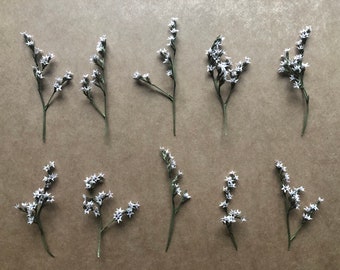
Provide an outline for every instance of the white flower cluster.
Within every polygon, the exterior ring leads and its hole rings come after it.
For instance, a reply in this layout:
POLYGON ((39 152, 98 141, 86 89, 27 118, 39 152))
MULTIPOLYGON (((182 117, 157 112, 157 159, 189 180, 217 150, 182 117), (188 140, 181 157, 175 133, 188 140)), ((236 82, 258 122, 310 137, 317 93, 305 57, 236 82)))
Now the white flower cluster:
POLYGON ((319 210, 318 206, 322 201, 323 203, 324 199, 320 197, 319 197, 316 203, 312 203, 304 208, 304 212, 302 216, 302 221, 303 223, 308 221, 312 220, 312 218, 315 212, 319 210))
POLYGON ((105 57, 106 49, 106 35, 102 35, 104 36, 101 36, 99 42, 97 44, 96 50, 99 54, 101 56, 104 58, 105 57))
MULTIPOLYGON (((24 32, 20 34, 22 34, 24 38, 25 42, 26 45, 31 49, 33 53, 33 57, 35 64, 36 65, 32 67, 33 69, 33 73, 37 81, 39 81, 45 78, 43 72, 47 66, 51 63, 52 59, 56 56, 52 53, 48 53, 45 55, 41 55, 42 51, 38 48, 35 47, 35 43, 32 36, 25 32, 24 32)), ((73 75, 71 71, 67 71, 63 78, 57 77, 53 85, 54 92, 53 94, 56 92, 60 92, 62 91, 62 87, 71 80, 73 79, 73 75)), ((41 90, 39 85, 38 90, 39 91, 43 91, 41 90)), ((47 107, 50 105, 48 103, 47 107)), ((51 100, 50 98, 49 103, 51 100)))
POLYGON ((42 203, 47 202, 52 203, 54 200, 54 196, 53 196, 44 189, 42 188, 40 188, 33 192, 33 197, 37 203, 38 204, 44 204, 42 203))
POLYGON ((182 192, 179 182, 183 177, 183 172, 179 170, 176 170, 176 162, 174 158, 170 152, 169 149, 165 149, 164 147, 160 147, 161 154, 162 158, 166 164, 169 176, 171 181, 172 195, 181 197, 181 202, 185 202, 190 199, 191 199, 191 197, 186 190, 182 192))
POLYGON ((42 56, 40 60, 40 62, 42 66, 42 70, 46 69, 44 68, 47 67, 50 62, 54 57, 54 54, 53 53, 49 53, 47 54, 42 56))
POLYGON ((297 187, 299 188, 292 187, 291 188, 289 184, 290 182, 290 178, 286 168, 281 161, 277 161, 276 160, 275 165, 278 170, 280 174, 281 182, 281 189, 284 195, 288 200, 290 204, 290 208, 293 209, 299 209, 300 205, 300 193, 305 191, 303 190, 305 190, 303 186, 297 187))
POLYGON ((33 67, 34 76, 38 79, 42 79, 44 78, 42 73, 45 68, 49 65, 51 61, 55 56, 53 53, 48 53, 45 55, 40 56, 42 51, 40 49, 35 47, 35 43, 33 39, 33 36, 29 34, 26 32, 21 32, 23 33, 19 33, 24 36, 25 43, 32 51, 33 52, 33 56, 36 66, 33 67), (39 65, 40 62, 40 67, 39 65))
MULTIPOLYGON (((167 66, 166 74, 174 80, 175 80, 174 73, 174 66, 173 59, 175 56, 176 50, 175 42, 176 40, 177 34, 179 31, 177 28, 177 22, 178 18, 171 18, 171 20, 169 24, 169 28, 170 36, 168 37, 168 41, 169 41, 167 45, 168 46, 172 49, 173 53, 173 58, 172 58, 171 54, 168 49, 164 48, 157 51, 157 54, 159 54, 161 58, 163 63, 167 66)), ((148 73, 143 74, 143 75, 136 71, 133 75, 133 79, 147 83, 151 84, 151 81, 148 73)))
POLYGON ((36 202, 28 202, 30 203, 25 202, 25 203, 18 204, 14 207, 26 213, 27 215, 27 223, 29 224, 33 224, 35 220, 35 216, 37 212, 37 206, 36 202))
POLYGON ((171 20, 168 26, 169 26, 170 37, 169 35, 168 40, 169 41, 167 45, 168 46, 169 46, 174 50, 176 50, 175 43, 176 38, 179 31, 176 27, 177 27, 177 22, 178 18, 171 18, 171 20))
POLYGON ((83 77, 81 81, 80 80, 81 86, 81 90, 86 96, 90 96, 91 94, 92 87, 90 86, 90 82, 89 75, 87 74, 85 75, 83 75, 83 77))
MULTIPOLYGON (((170 172, 176 169, 176 162, 174 158, 171 154, 169 150, 170 149, 165 149, 164 147, 160 147, 161 154, 162 158, 165 162, 167 167, 168 172, 170 172)), ((182 175, 183 174, 179 175, 182 176, 182 175)))
POLYGON ((121 208, 117 208, 113 215, 113 220, 119 224, 119 223, 123 221, 123 218, 124 214, 130 218, 134 215, 135 212, 139 209, 140 205, 138 202, 134 203, 130 201, 128 204, 128 207, 124 210, 121 208))
POLYGON ((73 73, 69 71, 67 71, 63 77, 63 78, 58 77, 55 82, 53 86, 54 87, 54 91, 59 92, 61 92, 63 89, 64 84, 73 79, 73 73))
POLYGON ((104 78, 102 72, 101 73, 98 69, 94 69, 92 75, 92 79, 94 80, 90 81, 95 85, 99 87, 102 87, 102 85, 104 82, 104 78))
POLYGON ((49 163, 47 165, 43 166, 43 170, 48 173, 52 170, 55 169, 55 162, 53 161, 49 161, 49 163))
POLYGON ((19 34, 23 35, 25 42, 25 44, 33 50, 34 50, 35 46, 35 43, 33 39, 33 36, 29 34, 26 32, 22 32, 19 34))
POLYGON ((245 218, 241 216, 241 211, 237 209, 236 210, 232 210, 232 208, 228 213, 228 215, 221 218, 221 222, 225 224, 229 224, 234 223, 238 220, 237 219, 241 220, 241 222, 245 222, 246 220, 245 218))
POLYGON ((289 53, 290 49, 285 49, 284 55, 281 55, 281 59, 280 66, 278 72, 289 76, 290 80, 293 84, 293 88, 298 88, 302 87, 302 78, 304 74, 305 70, 310 65, 307 63, 303 63, 304 50, 306 42, 311 32, 311 28, 312 27, 308 26, 300 32, 300 40, 295 43, 297 48, 298 54, 295 55, 293 59, 289 59, 289 53))
POLYGON ((105 83, 104 74, 105 65, 106 45, 106 37, 107 36, 103 35, 97 44, 96 50, 98 54, 93 55, 90 59, 90 62, 93 62, 98 68, 93 70, 91 77, 93 78, 90 82, 89 75, 85 74, 80 82, 81 86, 81 90, 84 94, 86 96, 91 100, 92 98, 91 92, 92 88, 89 83, 92 83, 103 90, 104 88, 105 83))
POLYGON ((43 182, 44 180, 45 184, 44 188, 39 188, 33 192, 33 196, 34 200, 33 202, 26 202, 19 204, 18 204, 14 207, 26 213, 27 217, 27 223, 29 224, 33 224, 36 220, 37 216, 41 210, 42 207, 44 207, 45 203, 50 203, 54 202, 54 196, 47 192, 47 188, 48 190, 54 182, 58 175, 51 172, 55 169, 55 162, 51 160, 48 164, 43 167, 43 169, 48 175, 44 177, 43 182))
POLYGON ((207 72, 213 76, 215 70, 217 74, 217 78, 220 86, 229 81, 232 85, 236 84, 239 80, 240 75, 246 68, 249 63, 250 65, 250 58, 245 56, 245 61, 239 61, 234 69, 232 65, 231 58, 226 56, 223 60, 222 56, 227 54, 225 52, 222 48, 222 42, 225 38, 221 36, 218 36, 211 47, 206 52, 208 57, 208 61, 207 72))
POLYGON ((98 175, 96 174, 94 174, 88 177, 84 180, 85 184, 85 188, 88 190, 92 190, 96 185, 103 182, 104 180, 104 174, 102 173, 98 173, 98 175))
POLYGON ((133 74, 133 79, 136 79, 137 81, 139 80, 149 83, 151 83, 150 76, 149 78, 149 73, 141 74, 137 71, 133 74))
POLYGON ((83 196, 83 200, 84 198, 83 204, 84 214, 88 214, 91 212, 93 212, 96 217, 99 217, 101 215, 100 208, 102 206, 104 199, 109 198, 113 198, 113 193, 110 191, 107 193, 103 191, 101 192, 100 192, 94 197, 87 197, 84 193, 83 196))
MULTIPOLYGON (((304 187, 303 186, 297 187, 299 188, 292 187, 289 185, 290 181, 290 178, 287 172, 287 168, 285 167, 281 161, 275 161, 275 165, 278 171, 279 171, 281 182, 281 189, 284 196, 288 201, 290 205, 288 210, 297 209, 299 209, 301 204, 300 195, 300 193, 305 191, 304 187)), ((317 206, 321 201, 322 203, 323 199, 319 197, 319 198, 316 204, 310 204, 310 206, 304 208, 303 219, 305 221, 313 219, 311 218, 314 213, 314 212, 318 210, 317 206)))
POLYGON ((40 80, 43 79, 44 79, 44 78, 43 74, 41 70, 35 66, 31 67, 33 68, 33 72, 35 77, 40 80))
POLYGON ((225 200, 219 204, 220 207, 224 209, 224 211, 228 214, 221 218, 221 222, 225 224, 230 225, 231 223, 235 223, 237 220, 241 220, 241 222, 242 222, 246 221, 245 217, 241 217, 241 211, 237 209, 235 210, 232 209, 228 210, 229 204, 232 199, 233 195, 231 193, 236 187, 239 178, 237 174, 233 171, 232 170, 226 178, 225 177, 226 186, 222 188, 225 194, 225 200))

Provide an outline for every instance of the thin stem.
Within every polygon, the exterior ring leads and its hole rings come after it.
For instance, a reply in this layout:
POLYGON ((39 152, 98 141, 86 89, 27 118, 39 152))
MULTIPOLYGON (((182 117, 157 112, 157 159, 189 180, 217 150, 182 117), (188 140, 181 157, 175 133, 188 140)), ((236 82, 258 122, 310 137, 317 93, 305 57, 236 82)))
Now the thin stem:
POLYGON ((46 111, 47 111, 43 97, 42 93, 42 89, 41 80, 38 78, 36 78, 37 83, 38 87, 37 89, 38 91, 42 106, 43 112, 43 124, 42 137, 44 144, 46 141, 46 111))
POLYGON ((286 209, 286 224, 287 230, 288 246, 288 250, 290 250, 291 241, 290 238, 291 240, 290 225, 289 218, 290 210, 291 210, 288 205, 288 202, 285 203, 286 209))
POLYGON ((225 103, 222 108, 223 108, 223 131, 224 135, 227 135, 227 104, 225 103))
MULTIPOLYGON (((172 63, 172 67, 173 85, 173 92, 172 96, 173 98, 172 102, 173 118, 173 133, 175 137, 176 135, 176 81, 175 64, 175 60, 174 58, 173 60, 172 63)), ((175 55, 173 56, 175 58, 175 55)), ((174 53, 175 54, 175 51, 174 52, 174 53)))
POLYGON ((238 250, 238 249, 237 245, 236 240, 233 234, 231 225, 227 225, 227 230, 228 228, 229 235, 236 250, 238 250))
POLYGON ((303 226, 305 224, 301 223, 296 231, 290 238, 290 242, 291 242, 295 239, 297 234, 303 226))
POLYGON ((108 229, 115 221, 113 219, 105 225, 101 230, 102 233, 108 229))
POLYGON ((300 88, 302 92, 302 94, 304 98, 306 106, 305 108, 303 122, 303 127, 301 135, 302 136, 304 135, 307 124, 309 112, 309 97, 303 85, 300 88))
POLYGON ((47 103, 47 104, 45 105, 46 111, 51 104, 52 99, 54 96, 56 92, 56 90, 54 90, 47 103))
POLYGON ((288 250, 290 250, 291 241, 290 240, 290 229, 289 216, 289 212, 287 212, 286 215, 286 223, 287 229, 288 245, 288 250))
POLYGON ((43 136, 42 134, 43 138, 43 141, 45 144, 46 140, 46 120, 47 108, 43 107, 43 136))
POLYGON ((144 81, 143 79, 143 82, 147 84, 149 87, 154 88, 153 90, 164 96, 170 100, 172 103, 173 101, 174 100, 172 96, 160 88, 156 85, 150 82, 144 81))
POLYGON ((171 241, 174 229, 174 226, 176 211, 174 199, 174 195, 172 195, 172 211, 170 224, 169 229, 168 238, 167 242, 166 249, 165 251, 167 252, 169 248, 171 241))
POLYGON ((95 109, 104 119, 105 121, 105 116, 100 110, 97 106, 92 98, 89 98, 90 102, 90 103, 95 109))
POLYGON ((101 250, 101 246, 102 234, 103 230, 102 225, 102 220, 101 215, 97 218, 99 219, 98 223, 98 227, 97 244, 97 257, 100 258, 101 250))
POLYGON ((224 103, 221 97, 221 100, 223 103, 222 107, 223 111, 223 127, 224 135, 227 135, 227 106, 229 101, 234 88, 234 84, 232 84, 230 89, 229 93, 225 102, 224 103))
POLYGON ((107 109, 107 96, 106 85, 105 82, 103 87, 104 101, 104 114, 105 118, 104 116, 105 124, 105 134, 108 135, 108 124, 107 109))
POLYGON ((44 248, 48 254, 52 257, 55 257, 51 252, 49 249, 48 245, 46 241, 44 231, 42 225, 40 221, 40 220, 39 216, 35 222, 38 226, 40 231, 42 243, 43 243, 44 248))

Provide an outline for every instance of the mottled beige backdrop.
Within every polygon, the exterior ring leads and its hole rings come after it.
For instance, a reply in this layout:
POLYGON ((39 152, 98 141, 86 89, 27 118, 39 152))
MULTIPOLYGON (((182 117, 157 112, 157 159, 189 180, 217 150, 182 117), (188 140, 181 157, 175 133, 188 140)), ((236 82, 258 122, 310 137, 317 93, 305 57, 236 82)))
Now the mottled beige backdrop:
MULTIPOLYGON (((340 221, 339 114, 340 110, 339 71, 340 1, 332 1, 228 1, 9 1, 1 0, 0 19, 0 75, 1 88, 0 109, 0 163, 0 259, 1 269, 256 269, 338 269, 340 264, 340 221), (253 60, 248 70, 242 76, 228 108, 228 136, 222 135, 222 113, 211 79, 207 76, 205 52, 219 33, 225 36, 224 47, 235 63, 247 55, 253 60), (123 207, 131 200, 138 200, 142 207, 132 220, 108 230, 103 239, 101 260, 96 258, 96 224, 94 218, 83 214, 82 201, 85 176, 101 171, 106 174, 106 182, 98 191, 111 189, 115 197, 104 207, 105 219, 110 217, 116 208, 123 207), (41 140, 42 115, 40 102, 31 68, 33 59, 20 34, 23 30, 32 34, 39 48, 56 55, 48 77, 51 82, 67 70, 74 72, 74 80, 54 102, 47 113, 47 140, 45 144, 41 140), (274 159, 282 159, 287 166, 294 186, 304 185, 306 191, 302 197, 302 207, 322 195, 325 199, 313 221, 301 231, 288 253, 283 201, 281 196, 279 180, 274 168, 274 159), (178 77, 177 106, 177 138, 172 135, 171 104, 166 99, 136 84, 132 77, 133 71, 150 72, 151 80, 169 90, 172 82, 165 76, 165 68, 155 52, 167 44, 167 26, 171 17, 178 17, 177 69, 178 77), (103 34, 107 35, 107 75, 110 137, 105 142, 103 121, 80 91, 80 78, 94 68, 89 59, 95 50, 98 39, 103 34), (310 95, 310 116, 305 136, 301 138, 303 103, 300 93, 291 87, 289 80, 278 75, 279 58, 285 48, 294 47, 300 30, 310 24, 313 30, 305 51, 305 59, 310 65, 305 75, 305 86, 310 95), (55 204, 45 209, 42 215, 48 242, 56 258, 49 257, 43 249, 37 227, 26 224, 25 216, 13 207, 16 203, 32 200, 32 192, 42 185, 42 166, 50 160, 55 160, 59 179, 51 191, 55 197, 55 204), (164 253, 170 218, 170 196, 165 167, 158 152, 161 145, 170 149, 184 175, 182 186, 193 196, 177 216, 173 238, 169 251, 164 253), (240 249, 235 251, 223 225, 218 221, 224 212, 217 206, 223 199, 223 179, 232 168, 239 173, 240 183, 231 206, 242 210, 249 222, 234 225, 234 233, 240 249)), ((300 219, 301 212, 293 217, 300 219)))

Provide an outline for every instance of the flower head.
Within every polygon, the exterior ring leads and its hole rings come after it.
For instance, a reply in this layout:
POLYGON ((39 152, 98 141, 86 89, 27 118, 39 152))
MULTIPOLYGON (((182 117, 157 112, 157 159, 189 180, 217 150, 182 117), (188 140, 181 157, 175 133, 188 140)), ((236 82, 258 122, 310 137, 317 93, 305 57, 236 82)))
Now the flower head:
POLYGON ((34 51, 35 47, 35 43, 33 39, 33 36, 29 34, 26 32, 22 32, 21 34, 23 35, 25 42, 25 44, 29 47, 34 51))
POLYGON ((124 210, 121 208, 117 208, 113 216, 113 220, 114 220, 119 224, 121 221, 122 223, 123 213, 124 215, 124 210))
POLYGON ((52 53, 48 53, 47 55, 43 55, 40 60, 40 62, 42 66, 42 70, 44 70, 49 64, 54 57, 54 54, 52 53))
POLYGON ((89 190, 93 189, 96 185, 103 182, 104 180, 104 174, 102 173, 97 173, 99 174, 94 174, 88 177, 84 180, 85 184, 85 188, 89 190))
POLYGON ((105 57, 106 49, 106 35, 102 35, 104 36, 100 37, 100 39, 98 43, 97 42, 97 47, 96 49, 99 54, 103 57, 105 57))
POLYGON ((74 75, 73 74, 71 71, 67 71, 63 77, 63 82, 72 80, 74 75))

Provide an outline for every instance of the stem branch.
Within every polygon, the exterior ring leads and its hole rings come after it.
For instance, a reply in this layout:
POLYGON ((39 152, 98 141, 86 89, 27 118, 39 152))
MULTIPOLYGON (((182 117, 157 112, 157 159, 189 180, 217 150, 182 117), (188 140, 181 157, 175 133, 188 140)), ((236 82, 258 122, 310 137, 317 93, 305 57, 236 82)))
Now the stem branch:
POLYGON ((171 241, 174 229, 174 224, 176 212, 175 204, 174 200, 174 196, 172 194, 172 211, 170 224, 169 229, 168 238, 167 242, 166 249, 165 251, 167 252, 169 248, 171 241))
POLYGON ((97 244, 97 257, 100 258, 101 250, 101 242, 103 229, 102 228, 102 220, 101 215, 97 218, 99 218, 98 225, 98 233, 97 238, 98 236, 97 241, 98 241, 97 244))
POLYGON ((46 241, 44 231, 42 225, 40 221, 40 220, 39 216, 36 221, 34 222, 38 225, 41 236, 41 238, 44 248, 49 255, 54 258, 55 257, 51 252, 49 249, 48 245, 46 241))
POLYGON ((309 112, 309 97, 304 87, 305 86, 301 86, 300 88, 305 101, 305 108, 303 122, 303 127, 301 135, 302 136, 304 135, 307 124, 309 112))
POLYGON ((238 249, 235 237, 234 236, 232 230, 231 225, 227 225, 227 228, 231 239, 234 246, 237 251, 238 249))

